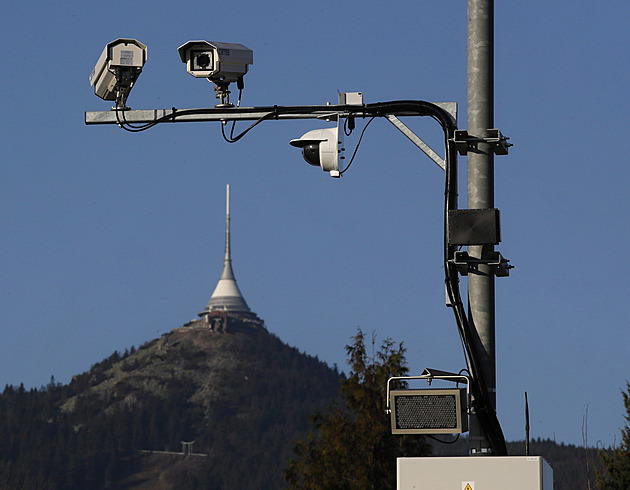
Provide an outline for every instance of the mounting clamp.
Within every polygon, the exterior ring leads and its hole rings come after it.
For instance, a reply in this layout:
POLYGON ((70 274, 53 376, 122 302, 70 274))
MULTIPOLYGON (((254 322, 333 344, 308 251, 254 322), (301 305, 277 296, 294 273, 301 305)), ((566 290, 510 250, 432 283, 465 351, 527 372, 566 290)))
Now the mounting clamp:
POLYGON ((487 132, 488 136, 484 138, 475 137, 468 134, 467 130, 455 130, 454 133, 453 141, 460 155, 465 156, 468 151, 474 151, 477 147, 478 143, 482 142, 491 144, 493 151, 497 155, 508 155, 508 148, 514 145, 506 141, 510 138, 501 134, 500 130, 496 129, 488 129, 487 132))
POLYGON ((470 272, 473 273, 478 270, 479 264, 483 264, 488 265, 492 273, 493 273, 498 277, 505 277, 509 276, 509 270, 515 266, 509 265, 509 260, 505 259, 499 252, 492 252, 490 259, 478 259, 469 256, 468 252, 464 251, 455 251, 452 262, 456 267, 459 273, 465 276, 470 272))

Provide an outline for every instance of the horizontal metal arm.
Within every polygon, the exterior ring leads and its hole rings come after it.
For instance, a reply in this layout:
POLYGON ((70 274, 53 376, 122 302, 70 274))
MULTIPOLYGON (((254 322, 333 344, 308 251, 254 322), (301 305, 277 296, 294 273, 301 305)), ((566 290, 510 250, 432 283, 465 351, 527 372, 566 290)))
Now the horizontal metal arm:
POLYGON ((85 111, 85 125, 112 124, 154 124, 164 122, 200 122, 275 119, 318 119, 331 120, 340 117, 385 117, 389 115, 401 116, 413 116, 432 115, 436 112, 443 116, 442 124, 456 126, 456 120, 457 104, 453 102, 439 103, 431 103, 420 101, 399 101, 393 102, 355 105, 276 106, 219 108, 128 110, 120 109, 113 109, 109 111, 85 111))
POLYGON ((228 108, 178 109, 131 110, 91 111, 85 112, 85 121, 86 125, 103 124, 117 124, 121 122, 133 124, 140 124, 164 122, 204 122, 250 120, 258 120, 262 118, 277 119, 325 119, 348 115, 343 109, 334 110, 331 106, 313 106, 309 108, 305 106, 294 112, 282 112, 274 107, 228 108))

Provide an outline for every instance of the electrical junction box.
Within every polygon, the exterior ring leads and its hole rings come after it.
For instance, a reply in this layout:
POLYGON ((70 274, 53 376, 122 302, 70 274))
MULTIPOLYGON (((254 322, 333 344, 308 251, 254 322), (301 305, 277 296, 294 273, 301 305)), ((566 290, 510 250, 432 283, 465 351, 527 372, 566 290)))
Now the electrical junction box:
POLYGON ((360 92, 340 92, 338 95, 339 105, 363 105, 363 94, 360 92))
POLYGON ((503 457, 481 456, 470 456, 466 457, 397 458, 397 490, 553 490, 553 471, 548 463, 540 456, 507 456, 503 457))

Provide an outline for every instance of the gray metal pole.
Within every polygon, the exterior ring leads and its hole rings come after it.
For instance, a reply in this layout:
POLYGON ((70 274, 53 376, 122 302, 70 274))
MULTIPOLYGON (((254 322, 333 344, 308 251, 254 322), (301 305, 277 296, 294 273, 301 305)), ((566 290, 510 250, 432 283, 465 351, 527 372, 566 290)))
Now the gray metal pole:
MULTIPOLYGON (((467 79, 467 131, 470 136, 481 138, 487 137, 487 130, 494 127, 494 0, 468 0, 467 79)), ((480 265, 477 274, 468 274, 468 295, 469 321, 474 332, 478 351, 481 355, 481 367, 493 406, 496 409, 495 317, 495 280, 494 275, 487 266, 480 265)), ((469 209, 494 208, 494 154, 489 144, 480 141, 476 149, 467 153, 467 192, 469 209)), ((469 450, 471 454, 487 455, 491 454, 491 446, 477 419, 474 415, 471 419, 469 450)), ((494 245, 469 246, 468 253, 472 258, 487 259, 494 250, 494 245)))

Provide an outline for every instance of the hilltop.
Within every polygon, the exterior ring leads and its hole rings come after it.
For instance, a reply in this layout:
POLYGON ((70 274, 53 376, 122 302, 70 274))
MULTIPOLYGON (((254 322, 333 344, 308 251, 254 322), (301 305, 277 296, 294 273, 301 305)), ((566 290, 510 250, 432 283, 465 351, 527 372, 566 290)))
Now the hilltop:
POLYGON ((2 414, 0 488, 175 488, 184 481, 187 488, 283 488, 282 472, 294 444, 309 430, 309 417, 316 407, 323 408, 337 395, 341 374, 317 359, 288 346, 262 328, 245 333, 222 334, 193 325, 174 330, 125 354, 115 353, 64 386, 53 384, 41 390, 7 387, 0 398, 2 414), (186 451, 196 454, 182 456, 182 441, 194 442, 186 451))
MULTIPOLYGON (((282 473, 297 441, 311 429, 309 418, 316 408, 324 409, 338 394, 342 375, 319 360, 288 346, 262 327, 220 334, 201 320, 173 330, 123 354, 116 352, 84 373, 74 377, 68 385, 52 383, 38 391, 7 386, 0 397, 0 489, 94 489, 139 490, 263 488, 268 489, 285 488, 282 473)), ((594 488, 594 468, 599 466, 597 451, 540 439, 531 443, 531 454, 544 456, 554 469, 555 489, 594 488)), ((433 456, 467 455, 467 437, 462 437, 455 445, 433 444, 433 456)), ((510 455, 524 455, 524 442, 508 443, 510 455)))

